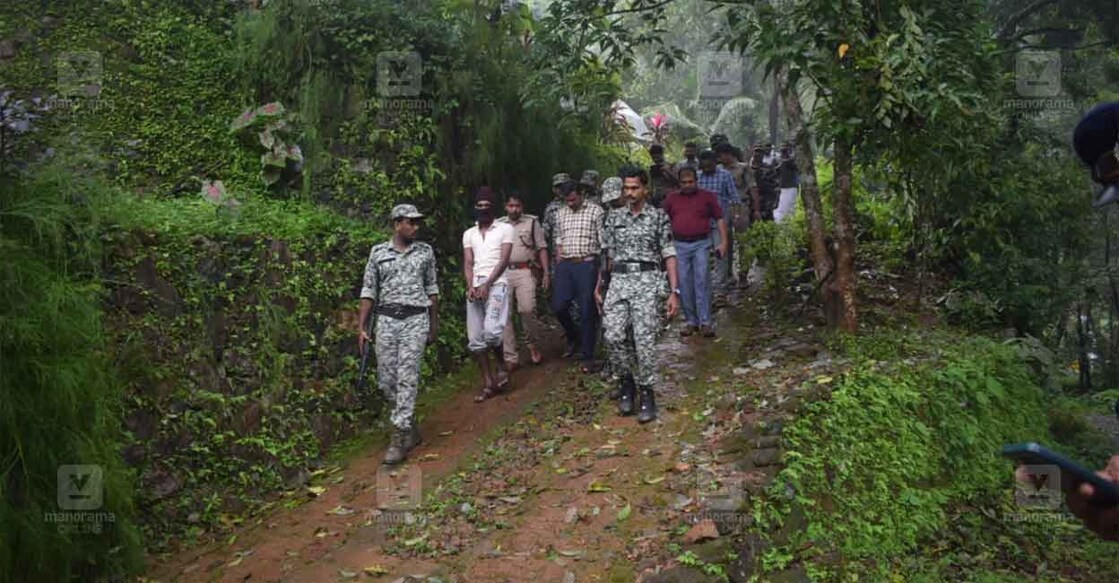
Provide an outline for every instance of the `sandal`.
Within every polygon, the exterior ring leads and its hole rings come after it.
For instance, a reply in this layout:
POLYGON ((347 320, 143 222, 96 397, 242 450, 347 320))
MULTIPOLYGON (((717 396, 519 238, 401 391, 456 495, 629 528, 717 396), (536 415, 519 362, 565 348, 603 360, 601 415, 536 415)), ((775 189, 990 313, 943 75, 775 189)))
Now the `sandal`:
POLYGON ((495 390, 494 389, 495 395, 505 391, 509 388, 511 379, 509 375, 505 374, 504 378, 500 379, 495 390))
POLYGON ((596 373, 602 370, 602 363, 594 361, 590 361, 583 364, 580 369, 584 374, 596 373))
POLYGON ((474 398, 474 403, 480 403, 493 397, 497 395, 498 393, 494 388, 489 386, 485 386, 474 398))

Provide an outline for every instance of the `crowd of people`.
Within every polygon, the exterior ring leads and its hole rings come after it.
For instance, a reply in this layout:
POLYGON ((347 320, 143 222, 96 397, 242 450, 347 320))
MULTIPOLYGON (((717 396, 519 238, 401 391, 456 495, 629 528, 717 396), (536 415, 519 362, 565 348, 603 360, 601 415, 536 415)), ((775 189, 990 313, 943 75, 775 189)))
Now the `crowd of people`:
MULTIPOLYGON (((596 356, 600 335, 606 347, 605 375, 617 384, 610 397, 617 400, 619 414, 646 423, 657 419, 655 343, 664 321, 684 312, 680 336, 716 336, 712 311, 727 302, 738 271, 733 256, 735 233, 759 221, 781 222, 796 212, 797 168, 788 143, 777 153, 769 144, 753 147, 750 162, 722 136, 713 136, 710 149, 698 150, 696 143, 685 144, 684 159, 669 165, 661 145, 650 146, 651 167, 626 166, 600 184, 598 171, 585 170, 577 182, 564 172, 552 176, 553 197, 540 219, 524 212, 524 200, 516 193, 504 197, 505 216, 497 217, 498 198, 491 187, 478 188, 473 201, 475 223, 462 236, 468 346, 479 366, 483 382, 475 400, 479 404, 509 388, 511 371, 519 366, 520 352, 511 312, 521 319, 524 345, 534 365, 544 360, 540 345, 543 326, 537 316, 537 291, 550 292, 550 309, 563 329, 566 345, 564 357, 578 357, 583 373, 601 372, 596 356)), ((372 248, 365 270, 361 295, 359 347, 375 344, 378 384, 391 406, 392 439, 383 462, 397 465, 422 441, 414 415, 423 349, 438 336, 436 260, 432 246, 415 240, 423 214, 412 204, 399 204, 392 210, 393 238, 372 248), (373 338, 366 327, 373 313, 378 315, 373 338)), ((1069 507, 1091 529, 1110 541, 1119 537, 1119 506, 1090 506, 1091 485, 1085 484, 1067 492, 1069 507)), ((1099 475, 1112 482, 1119 481, 1119 455, 1099 475)), ((1114 144, 1119 128, 1117 123, 1105 137, 1114 144)))
MULTIPOLYGON (((522 345, 533 365, 542 363, 541 337, 546 324, 538 317, 537 296, 548 297, 548 309, 562 328, 565 341, 564 358, 577 358, 581 372, 604 375, 616 385, 612 393, 621 415, 635 415, 641 424, 657 419, 655 342, 665 320, 684 313, 680 336, 716 337, 713 312, 728 304, 739 275, 733 252, 736 233, 759 221, 782 221, 795 210, 796 166, 788 143, 778 152, 769 144, 755 146, 751 160, 719 134, 701 151, 694 142, 685 143, 683 160, 668 165, 662 145, 650 146, 650 167, 627 166, 602 181, 597 170, 585 170, 577 181, 565 172, 552 176, 552 197, 540 218, 525 212, 525 201, 515 192, 500 200, 493 187, 481 186, 473 195, 474 224, 462 234, 468 348, 480 369, 481 384, 474 401, 481 403, 509 389, 511 372, 520 365, 522 345), (519 339, 514 320, 521 322, 519 339), (501 202, 506 213, 498 217, 501 202)), ((363 279, 359 345, 371 342, 376 356, 378 385, 390 404, 394 432, 384 462, 399 464, 420 441, 414 411, 422 349, 438 336, 436 268, 433 248, 415 238, 423 216, 414 205, 400 204, 392 210, 393 238, 372 248, 363 279), (377 314, 375 331, 371 337, 366 324, 377 314)))

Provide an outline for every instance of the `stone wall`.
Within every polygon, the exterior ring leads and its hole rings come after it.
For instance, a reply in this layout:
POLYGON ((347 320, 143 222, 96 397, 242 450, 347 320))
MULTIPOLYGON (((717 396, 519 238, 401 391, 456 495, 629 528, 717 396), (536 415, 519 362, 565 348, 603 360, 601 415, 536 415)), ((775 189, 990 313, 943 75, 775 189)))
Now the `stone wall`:
POLYGON ((354 394, 357 373, 356 310, 362 270, 372 241, 355 241, 345 234, 320 235, 297 241, 237 236, 219 239, 196 236, 185 240, 146 232, 114 233, 105 269, 109 343, 120 380, 126 384, 125 426, 132 436, 122 455, 138 473, 137 506, 151 546, 158 549, 165 537, 188 534, 230 521, 280 488, 299 486, 327 448, 373 423, 372 413, 361 409, 354 394))

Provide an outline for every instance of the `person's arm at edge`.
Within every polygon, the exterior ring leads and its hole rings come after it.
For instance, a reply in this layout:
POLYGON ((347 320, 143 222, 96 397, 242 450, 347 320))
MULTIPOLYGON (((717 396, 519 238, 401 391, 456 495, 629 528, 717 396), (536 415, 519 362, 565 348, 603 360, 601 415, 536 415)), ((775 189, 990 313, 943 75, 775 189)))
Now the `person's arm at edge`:
POLYGON ((370 316, 379 293, 379 277, 374 260, 373 252, 371 251, 363 278, 363 286, 361 292, 361 297, 359 313, 359 351, 363 351, 365 342, 371 340, 367 332, 366 324, 370 316))
POLYGON ((429 322, 428 344, 433 344, 438 335, 439 324, 438 311, 438 297, 439 293, 434 253, 433 252, 425 267, 424 274, 425 293, 429 296, 430 303, 428 308, 429 322))
POLYGON ((472 247, 464 246, 464 253, 463 272, 466 283, 467 295, 468 300, 474 299, 475 292, 474 291, 473 281, 474 277, 473 270, 474 256, 472 247))

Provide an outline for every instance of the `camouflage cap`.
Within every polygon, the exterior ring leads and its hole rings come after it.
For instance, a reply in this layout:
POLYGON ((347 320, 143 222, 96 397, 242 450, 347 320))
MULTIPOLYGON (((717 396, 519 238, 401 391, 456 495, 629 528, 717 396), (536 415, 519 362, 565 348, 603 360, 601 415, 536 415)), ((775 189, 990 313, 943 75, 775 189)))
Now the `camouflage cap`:
POLYGON ((609 203, 620 198, 622 194, 622 190, 623 182, 621 178, 617 177, 609 177, 602 183, 602 203, 609 203))
POLYGON ((415 219, 422 218, 424 217, 413 204, 399 204, 394 207, 391 214, 391 218, 394 220, 402 218, 415 219))
POLYGON ((599 173, 594 170, 585 170, 582 175, 580 182, 580 184, 597 188, 598 184, 599 173))
POLYGON ((569 174, 565 173, 558 173, 553 175, 552 180, 552 186, 558 186, 570 180, 569 174))

